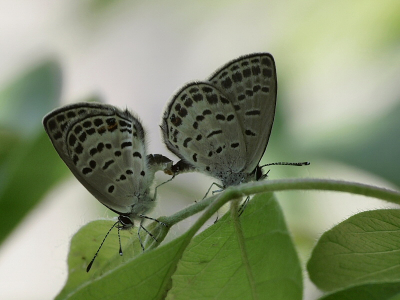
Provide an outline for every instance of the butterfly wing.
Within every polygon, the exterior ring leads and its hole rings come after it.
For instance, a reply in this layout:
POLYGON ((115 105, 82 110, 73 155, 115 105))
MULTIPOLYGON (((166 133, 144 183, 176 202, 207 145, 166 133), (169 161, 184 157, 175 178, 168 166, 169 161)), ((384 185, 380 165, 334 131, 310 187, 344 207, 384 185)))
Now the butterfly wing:
POLYGON ((59 155, 71 171, 86 189, 103 204, 117 213, 129 215, 133 210, 133 206, 137 205, 140 209, 136 209, 135 213, 143 213, 152 206, 148 199, 149 188, 153 180, 155 171, 148 167, 146 154, 145 133, 140 121, 127 111, 121 111, 109 105, 94 103, 78 103, 54 110, 44 117, 43 122, 46 131, 59 155))
POLYGON ((265 151, 272 128, 275 113, 277 89, 277 82, 275 62, 271 54, 267 53, 256 53, 240 57, 229 62, 214 73, 208 80, 223 93, 232 103, 235 108, 236 112, 241 128, 246 147, 246 165, 243 171, 247 173, 253 172, 256 167, 259 163, 265 151))
POLYGON ((199 170, 217 178, 223 180, 227 173, 236 173, 244 168, 246 159, 246 150, 243 137, 234 107, 230 101, 214 86, 207 82, 191 82, 179 90, 172 98, 166 108, 161 125, 164 141, 169 150, 185 161, 199 170))

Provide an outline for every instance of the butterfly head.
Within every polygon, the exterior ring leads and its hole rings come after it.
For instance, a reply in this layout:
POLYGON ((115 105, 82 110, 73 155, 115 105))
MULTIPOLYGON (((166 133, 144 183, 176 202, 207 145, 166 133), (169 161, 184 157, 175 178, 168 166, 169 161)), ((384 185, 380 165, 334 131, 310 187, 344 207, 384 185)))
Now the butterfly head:
POLYGON ((119 215, 118 218, 118 220, 120 224, 118 227, 120 229, 128 229, 133 227, 134 225, 134 223, 132 219, 128 216, 123 215, 119 215))

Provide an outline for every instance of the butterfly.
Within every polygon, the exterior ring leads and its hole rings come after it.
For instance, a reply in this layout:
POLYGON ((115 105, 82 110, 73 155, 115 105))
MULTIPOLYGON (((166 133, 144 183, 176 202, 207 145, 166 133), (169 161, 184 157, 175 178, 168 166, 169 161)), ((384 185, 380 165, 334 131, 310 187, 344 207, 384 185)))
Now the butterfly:
MULTIPOLYGON (((169 150, 182 159, 173 166, 175 174, 194 171, 199 171, 207 174, 221 181, 222 186, 218 185, 221 189, 251 181, 263 180, 268 175, 263 173, 260 161, 266 149, 271 132, 275 114, 277 91, 277 83, 276 68, 273 56, 268 53, 255 53, 239 57, 229 62, 216 71, 206 81, 193 81, 185 85, 175 93, 167 105, 162 120, 161 128, 164 142, 169 150)), ((309 163, 275 163, 266 165, 304 165, 309 163)))
MULTIPOLYGON (((138 118, 127 110, 121 110, 111 105, 87 102, 68 105, 54 110, 45 116, 43 120, 44 127, 54 147, 61 158, 81 184, 100 202, 108 208, 119 215, 118 220, 106 235, 116 226, 120 229, 127 229, 134 226, 134 220, 140 219, 140 224, 138 232, 140 242, 140 229, 142 228, 151 235, 142 225, 144 219, 158 220, 143 215, 155 206, 155 196, 150 191, 156 171, 162 170, 170 174, 172 163, 170 159, 159 154, 147 155, 145 136, 145 132, 138 118)), ((101 246, 86 270, 89 270, 101 246)), ((120 247, 120 255, 122 251, 120 247)))

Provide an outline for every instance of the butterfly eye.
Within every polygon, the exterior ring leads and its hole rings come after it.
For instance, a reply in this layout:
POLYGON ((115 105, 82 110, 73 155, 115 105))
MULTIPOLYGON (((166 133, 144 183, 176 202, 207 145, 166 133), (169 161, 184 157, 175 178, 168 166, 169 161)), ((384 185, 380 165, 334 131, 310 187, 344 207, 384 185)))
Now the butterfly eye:
POLYGON ((129 217, 122 215, 121 214, 118 218, 124 228, 128 227, 132 227, 134 224, 132 220, 129 217))

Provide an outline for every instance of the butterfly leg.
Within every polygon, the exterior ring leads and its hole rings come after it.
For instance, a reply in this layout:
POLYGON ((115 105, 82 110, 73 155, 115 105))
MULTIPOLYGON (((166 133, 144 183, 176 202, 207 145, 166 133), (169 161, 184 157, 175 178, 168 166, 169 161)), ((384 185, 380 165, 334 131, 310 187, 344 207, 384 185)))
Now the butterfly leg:
POLYGON ((244 211, 246 207, 249 202, 250 198, 250 196, 247 196, 245 200, 240 207, 238 211, 239 217, 241 216, 244 211))
MULTIPOLYGON (((155 187, 154 198, 155 199, 156 199, 157 193, 157 189, 161 186, 171 181, 175 178, 176 174, 172 174, 174 175, 169 179, 160 184, 155 187)), ((156 221, 158 221, 157 219, 156 221)))
POLYGON ((137 232, 139 241, 143 251, 145 251, 145 249, 141 238, 140 231, 142 228, 146 231, 144 227, 143 228, 142 224, 144 220, 145 219, 141 219, 141 221, 137 232))
POLYGON ((166 227, 168 227, 168 225, 154 218, 153 218, 143 215, 140 214, 139 217, 142 218, 141 225, 143 221, 143 219, 148 219, 156 222, 166 227))
POLYGON ((138 231, 138 235, 139 241, 141 245, 143 251, 145 251, 145 249, 141 238, 140 231, 142 229, 152 238, 157 242, 157 240, 151 232, 150 232, 142 225, 144 221, 144 219, 148 219, 154 221, 155 221, 164 226, 168 227, 168 225, 158 220, 147 216, 141 215, 138 216, 142 218, 141 220, 138 231))
MULTIPOLYGON (((212 191, 212 195, 214 195, 216 193, 223 191, 223 186, 220 185, 214 182, 213 182, 207 191, 205 195, 202 199, 203 200, 205 199, 213 186, 214 185, 220 188, 219 190, 212 191)), ((218 221, 219 217, 219 211, 216 212, 217 216, 214 222, 214 224, 218 221)))
POLYGON ((212 193, 213 195, 218 192, 221 192, 223 190, 223 186, 220 185, 215 182, 213 182, 210 186, 205 195, 202 199, 203 200, 205 199, 213 186, 214 185, 218 187, 219 188, 221 189, 219 190, 213 191, 212 193))
POLYGON ((144 220, 144 218, 142 218, 140 223, 138 231, 138 235, 139 241, 143 251, 145 251, 145 249, 141 238, 140 231, 142 229, 152 238, 156 241, 157 241, 153 234, 148 231, 142 224, 144 220))

